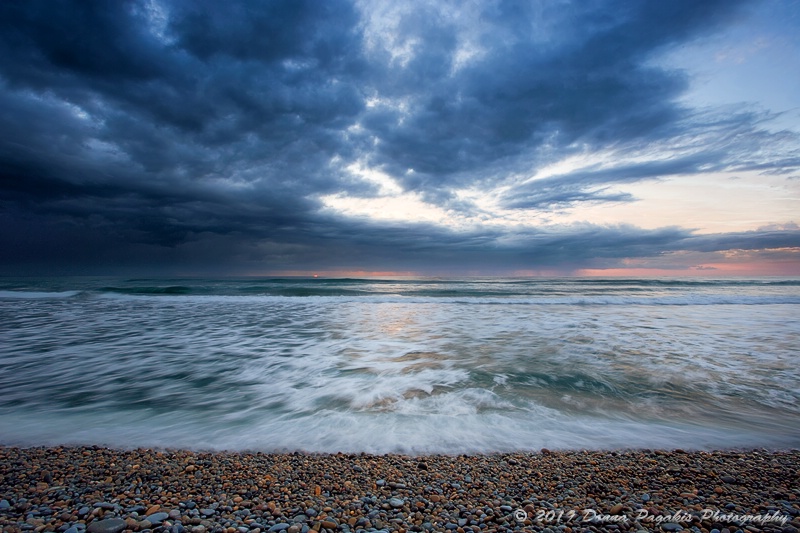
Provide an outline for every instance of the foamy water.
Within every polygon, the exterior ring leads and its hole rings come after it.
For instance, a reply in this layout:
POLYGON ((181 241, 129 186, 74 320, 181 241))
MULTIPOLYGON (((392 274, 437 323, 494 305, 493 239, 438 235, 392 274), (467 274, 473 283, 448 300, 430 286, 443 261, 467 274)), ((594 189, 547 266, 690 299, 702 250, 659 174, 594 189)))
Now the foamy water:
POLYGON ((571 448, 651 448, 796 447, 800 445, 799 343, 800 282, 793 280, 677 281, 631 280, 156 280, 65 279, 59 280, 4 280, 0 285, 0 442, 7 444, 82 444, 219 449, 449 453, 571 448))

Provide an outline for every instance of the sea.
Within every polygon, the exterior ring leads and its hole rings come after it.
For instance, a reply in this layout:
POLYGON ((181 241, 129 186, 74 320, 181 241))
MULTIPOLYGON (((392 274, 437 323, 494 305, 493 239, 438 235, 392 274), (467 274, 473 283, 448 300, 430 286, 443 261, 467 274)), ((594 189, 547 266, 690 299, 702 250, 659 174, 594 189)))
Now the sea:
POLYGON ((399 279, 245 278, 228 279, 0 278, 0 445, 97 445, 121 448, 429 454, 449 454, 578 449, 792 449, 800 446, 800 279, 403 278, 399 279))

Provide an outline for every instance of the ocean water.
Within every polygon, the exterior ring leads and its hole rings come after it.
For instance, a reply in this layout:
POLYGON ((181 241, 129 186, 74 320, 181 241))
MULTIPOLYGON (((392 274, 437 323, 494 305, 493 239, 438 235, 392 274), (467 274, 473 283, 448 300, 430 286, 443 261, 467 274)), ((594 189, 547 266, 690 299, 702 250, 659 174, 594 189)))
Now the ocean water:
POLYGON ((0 443, 9 445, 96 444, 112 446, 276 451, 408 453, 463 453, 553 449, 666 448, 703 449, 754 447, 781 449, 800 446, 800 280, 472 279, 359 280, 355 279, 4 279, 0 279, 0 443))

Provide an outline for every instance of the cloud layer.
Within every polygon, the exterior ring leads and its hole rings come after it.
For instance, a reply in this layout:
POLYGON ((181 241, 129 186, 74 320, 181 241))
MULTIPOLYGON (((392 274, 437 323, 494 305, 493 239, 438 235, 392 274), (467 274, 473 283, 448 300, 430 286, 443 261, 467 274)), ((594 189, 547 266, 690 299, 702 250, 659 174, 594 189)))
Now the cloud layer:
POLYGON ((717 254, 734 249, 758 251, 800 247, 798 227, 700 235, 677 220, 668 227, 646 229, 634 219, 625 224, 541 222, 551 214, 588 206, 636 202, 625 185, 722 172, 758 172, 790 179, 800 174, 800 143, 795 132, 769 130, 770 112, 756 109, 694 109, 681 100, 691 82, 687 73, 658 65, 658 55, 724 28, 751 6, 729 1, 615 2, 438 2, 403 4, 334 1, 210 2, 149 0, 136 2, 7 2, 0 5, 0 215, 0 262, 8 271, 99 272, 117 270, 242 273, 322 269, 492 273, 544 269, 568 271, 618 265, 622 259, 664 257, 677 253, 717 254), (391 219, 353 215, 325 200, 367 203, 387 197, 406 198, 443 213, 446 220, 426 221, 413 210, 391 219), (543 170, 571 158, 584 162, 549 174, 543 170), (503 217, 524 217, 511 224, 501 224, 503 217))

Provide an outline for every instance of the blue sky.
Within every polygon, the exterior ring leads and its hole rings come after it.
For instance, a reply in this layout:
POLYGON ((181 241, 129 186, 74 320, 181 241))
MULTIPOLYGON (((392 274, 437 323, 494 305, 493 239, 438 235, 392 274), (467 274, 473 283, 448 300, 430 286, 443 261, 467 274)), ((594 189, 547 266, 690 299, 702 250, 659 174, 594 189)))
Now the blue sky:
POLYGON ((151 0, 134 2, 6 2, 0 6, 0 254, 0 274, 183 274, 658 275, 800 275, 800 228, 796 225, 800 185, 800 4, 795 1, 609 1, 353 2, 341 1, 200 2, 151 0))

